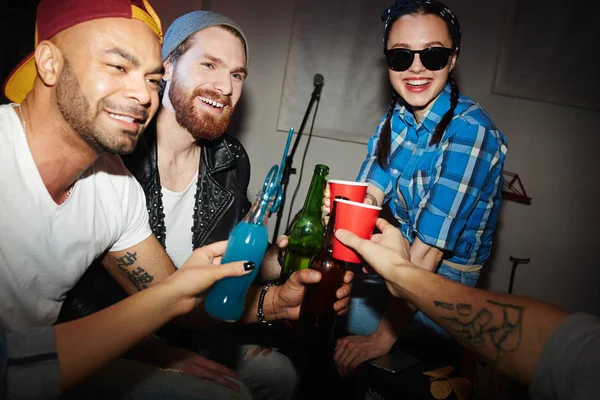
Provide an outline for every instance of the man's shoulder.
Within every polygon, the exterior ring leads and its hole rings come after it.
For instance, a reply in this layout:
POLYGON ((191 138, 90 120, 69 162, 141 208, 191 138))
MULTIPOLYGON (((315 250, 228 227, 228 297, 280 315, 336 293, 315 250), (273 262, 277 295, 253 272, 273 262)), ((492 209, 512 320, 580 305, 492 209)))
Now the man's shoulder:
POLYGON ((219 139, 201 143, 201 145, 206 164, 210 171, 229 171, 233 168, 238 169, 249 169, 249 163, 248 154, 239 140, 228 134, 224 133, 219 139))
POLYGON ((470 125, 481 126, 489 130, 498 130, 494 121, 487 111, 483 107, 480 103, 462 94, 456 108, 454 120, 459 121, 466 125, 470 125))
POLYGON ((244 157, 247 158, 247 153, 242 143, 236 138, 226 133, 223 137, 224 142, 225 142, 234 156, 244 157))
POLYGON ((15 105, 16 104, 11 103, 9 104, 0 104, 0 118, 5 118, 12 110, 15 105))
POLYGON ((221 171, 225 171, 227 175, 232 173, 236 175, 236 179, 242 187, 246 188, 249 184, 251 169, 249 157, 242 143, 236 138, 226 133, 222 137, 219 145, 213 147, 212 153, 208 157, 209 168, 214 168, 220 166, 226 167, 221 171))
POLYGON ((10 104, 2 104, 0 107, 0 132, 2 137, 7 137, 9 136, 8 132, 12 131, 14 127, 12 116, 13 110, 12 111, 13 106, 10 104))
POLYGON ((597 398, 597 385, 594 379, 600 366, 600 318, 596 315, 581 313, 574 313, 565 318, 552 334, 550 338, 543 348, 529 389, 530 397, 534 399, 549 398, 575 400, 597 398))
POLYGON ((108 155, 106 154, 99 157, 93 165, 86 173, 87 177, 93 177, 92 181, 96 188, 101 190, 100 194, 104 195, 120 197, 126 193, 136 192, 139 184, 135 178, 125 165, 119 155, 108 155))
POLYGON ((461 98, 455 111, 455 115, 452 120, 448 129, 452 134, 451 136, 456 139, 460 138, 470 140, 485 140, 491 143, 495 143, 495 146, 499 148, 506 147, 506 139, 503 133, 499 130, 491 116, 487 112, 479 103, 461 94, 461 98), (478 135, 483 135, 484 138, 477 139, 478 135))
POLYGON ((104 154, 97 159, 93 166, 93 172, 104 172, 112 176, 131 176, 130 172, 129 172, 119 155, 112 155, 104 154))
POLYGON ((156 164, 155 156, 156 157, 155 145, 156 141, 156 132, 153 125, 151 125, 144 132, 140 138, 135 149, 132 153, 120 156, 125 166, 139 182, 146 182, 152 179, 151 178, 153 169, 152 165, 156 164))

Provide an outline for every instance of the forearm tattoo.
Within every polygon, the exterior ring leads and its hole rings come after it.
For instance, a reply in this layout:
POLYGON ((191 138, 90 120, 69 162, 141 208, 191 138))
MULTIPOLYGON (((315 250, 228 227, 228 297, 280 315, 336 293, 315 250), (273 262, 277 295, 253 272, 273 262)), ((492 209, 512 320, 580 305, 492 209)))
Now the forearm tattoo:
POLYGON ((135 264, 137 263, 137 253, 133 253, 127 252, 124 256, 119 258, 113 257, 116 260, 118 268, 125 273, 128 278, 134 285, 138 291, 148 288, 148 284, 150 284, 155 278, 151 275, 140 266, 135 264))
POLYGON ((443 308, 447 310, 454 310, 454 305, 450 303, 446 303, 438 301, 434 301, 435 306, 438 307, 443 308))
POLYGON ((448 311, 453 315, 448 317, 442 316, 441 319, 449 323, 447 329, 461 342, 476 348, 481 347, 490 342, 496 350, 496 362, 499 362, 505 353, 516 351, 520 345, 522 338, 522 331, 523 307, 509 304, 504 304, 488 300, 489 307, 485 307, 475 312, 470 304, 455 304, 438 301, 434 301, 435 306, 448 311), (494 317, 501 314, 502 321, 498 323, 494 321, 494 317))
POLYGON ((365 199, 368 199, 372 201, 371 205, 375 206, 379 206, 378 203, 378 202, 375 196, 369 193, 368 192, 365 196, 365 199))

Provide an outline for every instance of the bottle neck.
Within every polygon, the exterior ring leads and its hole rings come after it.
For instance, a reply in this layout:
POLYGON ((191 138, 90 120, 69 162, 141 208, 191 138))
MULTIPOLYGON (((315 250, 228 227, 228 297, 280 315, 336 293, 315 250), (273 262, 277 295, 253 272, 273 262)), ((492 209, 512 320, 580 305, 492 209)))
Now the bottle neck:
POLYGON ((304 215, 320 215, 322 207, 322 204, 328 171, 327 166, 319 166, 321 167, 316 167, 313 175, 309 189, 301 214, 304 215))
MULTIPOLYGON (((334 234, 334 227, 336 216, 336 207, 332 207, 332 209, 326 229, 324 236, 323 243, 323 248, 331 252, 333 250, 334 234)), ((335 200, 332 201, 335 202, 335 200)))
POLYGON ((268 208, 270 201, 266 199, 262 191, 257 195, 256 199, 251 208, 243 219, 244 222, 251 223, 255 225, 266 225, 268 220, 268 208))

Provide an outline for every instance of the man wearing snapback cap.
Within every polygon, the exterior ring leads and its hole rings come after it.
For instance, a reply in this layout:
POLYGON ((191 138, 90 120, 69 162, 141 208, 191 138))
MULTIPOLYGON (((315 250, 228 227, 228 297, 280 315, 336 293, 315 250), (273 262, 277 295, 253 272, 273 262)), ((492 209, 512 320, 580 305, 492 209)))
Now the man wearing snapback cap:
MULTIPOLYGON (((228 238, 230 232, 251 207, 246 195, 250 177, 250 163, 245 150, 239 141, 225 132, 242 92, 243 84, 248 72, 248 42, 241 28, 227 16, 208 11, 194 11, 181 16, 174 21, 166 32, 161 53, 165 68, 163 101, 156 118, 150 124, 134 153, 123 157, 124 162, 144 188, 151 228, 178 268, 195 248, 228 238)), ((240 344, 241 340, 252 343, 243 328, 237 327, 233 330, 225 329, 196 332, 161 332, 169 344, 159 341, 147 342, 131 355, 137 359, 163 367, 179 369, 192 376, 213 377, 224 384, 222 376, 235 371, 237 377, 249 387, 255 400, 284 400, 293 398, 297 383, 296 371, 290 360, 278 351, 255 344, 240 344), (197 352, 221 364, 202 358, 197 352)), ((96 308, 108 292, 118 292, 114 282, 100 265, 90 268, 81 284, 69 295, 65 308, 88 311, 96 308)), ((256 301, 265 289, 264 304, 271 305, 276 288, 255 284, 249 290, 247 308, 254 318, 256 311, 256 301)), ((265 256, 261 271, 279 268, 274 251, 265 256)))
MULTIPOLYGON (((143 193, 115 155, 131 152, 143 128, 147 126, 158 106, 156 85, 162 73, 160 58, 156 64, 160 23, 146 1, 108 0, 100 4, 90 0, 70 1, 42 0, 38 11, 35 62, 26 61, 17 68, 5 85, 5 94, 17 104, 0 107, 0 137, 3 153, 0 168, 13 174, 0 178, 13 191, 0 194, 2 218, 0 226, 10 238, 0 244, 0 262, 7 267, 0 269, 0 329, 17 330, 53 324, 66 293, 84 272, 92 260, 100 256, 106 269, 130 293, 149 287, 174 272, 173 264, 148 228, 143 193), (154 41, 148 40, 147 26, 154 41)), ((210 382, 129 363, 121 363, 107 368, 70 395, 93 398, 88 388, 94 386, 93 395, 99 398, 118 398, 122 394, 114 391, 127 390, 129 398, 201 396, 211 398, 228 398, 236 394, 210 382)), ((303 292, 303 284, 319 281, 306 271, 276 293, 272 289, 264 310, 267 320, 279 315, 296 319, 303 292)), ((259 290, 250 305, 246 322, 255 322, 259 290)), ((343 298, 337 306, 341 311, 347 307, 348 287, 343 298)), ((244 396, 248 397, 247 389, 240 383, 244 396)))
MULTIPOLYGON (((158 86, 164 70, 160 58, 162 32, 159 20, 146 0, 41 0, 36 17, 36 50, 15 69, 5 84, 5 95, 16 103, 0 106, 0 172, 0 229, 3 233, 0 243, 0 330, 18 334, 51 325, 56 321, 65 293, 77 282, 93 259, 102 256, 104 265, 129 293, 135 293, 164 279, 175 271, 171 261, 149 228, 143 190, 118 157, 133 150, 140 135, 155 114, 159 105, 158 86)), ((85 382, 67 394, 68 398, 165 398, 167 392, 169 398, 251 398, 246 388, 238 394, 210 381, 185 377, 132 361, 106 366, 114 374, 91 391, 85 382)), ((30 380, 44 381, 57 376, 21 375, 21 382, 9 379, 14 385, 8 388, 0 381, 0 397, 27 389, 30 380)), ((207 261, 199 249, 185 264, 190 267, 207 261)), ((56 358, 36 358, 27 361, 43 364, 56 363, 56 358)), ((117 337, 127 332, 112 332, 117 337)), ((56 395, 48 391, 44 396, 56 395)))

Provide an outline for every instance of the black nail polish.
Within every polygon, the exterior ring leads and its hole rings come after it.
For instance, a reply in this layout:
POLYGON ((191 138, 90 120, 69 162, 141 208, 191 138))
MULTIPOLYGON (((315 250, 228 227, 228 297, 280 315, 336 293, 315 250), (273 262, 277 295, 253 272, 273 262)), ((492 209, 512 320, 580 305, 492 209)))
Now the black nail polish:
POLYGON ((245 271, 249 271, 254 269, 255 267, 255 263, 253 262, 246 262, 245 264, 244 262, 244 267, 245 271))

